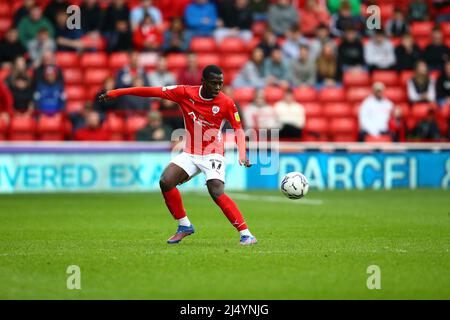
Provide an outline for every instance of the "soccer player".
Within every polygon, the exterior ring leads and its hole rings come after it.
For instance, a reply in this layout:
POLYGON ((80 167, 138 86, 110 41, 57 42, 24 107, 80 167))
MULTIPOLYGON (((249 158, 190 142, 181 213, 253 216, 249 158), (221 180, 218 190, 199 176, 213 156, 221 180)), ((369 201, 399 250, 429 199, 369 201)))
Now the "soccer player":
POLYGON ((157 97, 173 101, 179 104, 183 114, 186 132, 186 142, 183 152, 172 159, 160 178, 160 187, 167 206, 172 215, 179 223, 177 231, 167 242, 171 244, 179 243, 183 238, 194 233, 194 227, 187 217, 177 185, 182 184, 201 171, 206 177, 206 183, 209 193, 215 202, 219 206, 230 222, 240 232, 240 244, 245 245, 257 244, 257 240, 250 232, 239 209, 233 200, 224 193, 225 172, 224 145, 221 134, 221 130, 225 120, 229 121, 235 131, 239 155, 239 164, 248 167, 252 166, 246 156, 245 136, 236 106, 232 99, 221 92, 223 85, 223 72, 218 66, 208 65, 202 72, 201 86, 192 86, 178 85, 163 87, 141 87, 117 89, 108 91, 99 97, 99 101, 106 101, 124 95, 135 95, 145 97, 157 97))

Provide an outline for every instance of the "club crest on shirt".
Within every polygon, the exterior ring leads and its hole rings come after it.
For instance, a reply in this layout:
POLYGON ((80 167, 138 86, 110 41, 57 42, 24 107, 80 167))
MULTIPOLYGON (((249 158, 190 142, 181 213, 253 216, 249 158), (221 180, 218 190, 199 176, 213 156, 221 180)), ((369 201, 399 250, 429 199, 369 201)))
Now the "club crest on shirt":
POLYGON ((220 111, 220 107, 215 105, 215 106, 212 107, 212 111, 214 115, 218 113, 220 111))

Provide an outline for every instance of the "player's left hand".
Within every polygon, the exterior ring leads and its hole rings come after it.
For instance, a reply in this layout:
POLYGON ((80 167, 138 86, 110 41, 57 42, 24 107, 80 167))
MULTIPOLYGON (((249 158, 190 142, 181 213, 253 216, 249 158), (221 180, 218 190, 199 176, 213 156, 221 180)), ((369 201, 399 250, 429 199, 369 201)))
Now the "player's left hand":
POLYGON ((239 162, 239 163, 242 167, 243 164, 245 167, 251 167, 252 165, 252 163, 251 165, 248 159, 243 159, 245 160, 240 159, 239 162))

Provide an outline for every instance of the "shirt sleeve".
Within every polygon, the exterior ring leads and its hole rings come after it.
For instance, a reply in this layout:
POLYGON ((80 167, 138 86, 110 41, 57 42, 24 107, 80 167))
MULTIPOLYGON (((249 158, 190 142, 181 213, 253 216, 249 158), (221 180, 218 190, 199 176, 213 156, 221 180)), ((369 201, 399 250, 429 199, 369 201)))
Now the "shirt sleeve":
POLYGON ((124 88, 112 90, 108 91, 107 94, 109 97, 116 98, 123 95, 132 95, 144 97, 156 97, 172 101, 177 103, 184 99, 186 95, 184 86, 180 86, 174 85, 175 86, 157 87, 144 87, 124 88))
POLYGON ((240 116, 235 103, 233 102, 232 101, 227 109, 226 119, 230 122, 231 125, 234 130, 241 129, 242 129, 242 125, 241 121, 240 116))

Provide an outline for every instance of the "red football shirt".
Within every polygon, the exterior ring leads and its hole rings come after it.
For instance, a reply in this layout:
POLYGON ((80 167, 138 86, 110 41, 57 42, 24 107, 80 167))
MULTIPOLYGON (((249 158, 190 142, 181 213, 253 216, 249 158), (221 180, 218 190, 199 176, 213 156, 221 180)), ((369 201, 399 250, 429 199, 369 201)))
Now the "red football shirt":
POLYGON ((221 92, 214 99, 207 99, 202 97, 200 91, 202 86, 176 86, 131 88, 119 89, 108 91, 108 96, 115 97, 128 94, 133 95, 158 97, 176 102, 180 105, 183 114, 186 132, 186 143, 183 151, 191 154, 204 155, 213 153, 224 154, 224 145, 221 133, 221 129, 227 119, 235 130, 242 129, 239 113, 233 100, 221 92))

